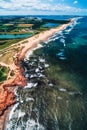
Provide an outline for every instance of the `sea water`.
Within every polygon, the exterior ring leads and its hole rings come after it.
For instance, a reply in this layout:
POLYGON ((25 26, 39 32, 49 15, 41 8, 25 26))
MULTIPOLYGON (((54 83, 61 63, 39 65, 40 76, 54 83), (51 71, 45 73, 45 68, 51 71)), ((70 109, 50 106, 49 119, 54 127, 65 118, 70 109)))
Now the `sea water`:
POLYGON ((12 109, 7 120, 6 126, 5 130, 87 130, 87 26, 86 21, 87 23, 87 17, 77 17, 73 23, 62 31, 56 33, 45 42, 43 44, 42 42, 43 48, 37 49, 33 54, 22 61, 21 64, 25 71, 24 70, 24 75, 27 79, 27 86, 23 87, 19 87, 17 91, 16 90, 17 102, 18 102, 12 109))

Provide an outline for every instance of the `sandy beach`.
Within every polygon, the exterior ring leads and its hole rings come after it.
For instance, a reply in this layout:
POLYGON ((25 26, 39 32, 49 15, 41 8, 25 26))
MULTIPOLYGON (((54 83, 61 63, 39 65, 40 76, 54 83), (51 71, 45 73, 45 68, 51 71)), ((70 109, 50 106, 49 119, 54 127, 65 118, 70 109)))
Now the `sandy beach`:
POLYGON ((32 48, 35 48, 37 45, 38 44, 45 41, 55 33, 64 29, 68 26, 69 26, 70 23, 66 24, 64 24, 61 26, 54 29, 51 29, 47 31, 43 32, 28 39, 27 40, 28 42, 23 45, 22 43, 21 47, 22 47, 21 53, 19 52, 18 56, 21 61, 22 57, 23 59, 25 55, 28 50, 32 48))
MULTIPOLYGON (((57 32, 58 32, 64 29, 72 23, 74 19, 72 19, 68 24, 64 24, 56 28, 55 28, 42 32, 41 33, 34 36, 26 39, 17 43, 16 45, 16 49, 17 47, 21 47, 20 48, 16 54, 15 54, 13 59, 12 64, 7 64, 3 62, 0 62, 0 65, 3 66, 8 67, 10 69, 10 73, 12 70, 14 73, 14 74, 11 78, 9 75, 8 80, 4 81, 0 86, 0 130, 3 130, 4 128, 5 120, 8 113, 9 112, 5 111, 9 106, 13 105, 16 101, 14 93, 15 86, 25 86, 27 83, 25 77, 21 74, 23 73, 23 69, 21 68, 19 63, 25 56, 27 52, 35 48, 42 42, 46 41, 50 37, 57 32), (25 42, 26 41, 28 42, 25 42)), ((10 47, 13 47, 14 49, 14 44, 10 47)))

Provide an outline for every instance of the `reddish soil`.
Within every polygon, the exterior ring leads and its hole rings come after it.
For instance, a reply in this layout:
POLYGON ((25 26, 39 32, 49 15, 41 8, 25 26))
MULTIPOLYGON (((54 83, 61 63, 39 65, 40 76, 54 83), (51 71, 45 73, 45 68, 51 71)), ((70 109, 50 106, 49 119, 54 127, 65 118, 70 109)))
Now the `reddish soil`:
POLYGON ((4 124, 6 116, 8 112, 8 108, 12 105, 16 103, 16 99, 14 94, 14 90, 16 86, 25 86, 27 82, 26 81, 25 77, 22 75, 23 71, 24 70, 20 67, 19 62, 18 56, 17 56, 14 62, 13 69, 14 72, 14 76, 10 79, 9 79, 1 84, 0 87, 0 130, 3 130, 4 128, 4 124))

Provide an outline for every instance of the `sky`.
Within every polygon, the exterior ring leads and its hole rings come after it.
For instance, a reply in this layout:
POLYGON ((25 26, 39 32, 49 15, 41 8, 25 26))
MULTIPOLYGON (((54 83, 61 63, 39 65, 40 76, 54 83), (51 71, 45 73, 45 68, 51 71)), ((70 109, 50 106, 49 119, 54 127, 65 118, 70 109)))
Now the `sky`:
POLYGON ((0 15, 87 15, 87 0, 0 0, 0 15))

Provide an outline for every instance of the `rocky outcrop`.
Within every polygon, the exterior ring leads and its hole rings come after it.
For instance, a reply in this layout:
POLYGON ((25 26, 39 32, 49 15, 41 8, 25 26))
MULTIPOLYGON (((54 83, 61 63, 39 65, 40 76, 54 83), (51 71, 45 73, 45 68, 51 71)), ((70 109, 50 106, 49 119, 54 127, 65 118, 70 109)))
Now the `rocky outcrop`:
POLYGON ((23 73, 23 69, 21 67, 19 63, 20 61, 18 57, 18 54, 14 61, 13 65, 10 67, 9 65, 10 70, 14 72, 14 75, 7 80, 3 82, 0 86, 0 130, 1 130, 3 129, 5 120, 6 112, 10 106, 16 103, 16 99, 14 94, 14 90, 16 86, 25 86, 26 84, 27 83, 25 78, 22 73, 23 73))
POLYGON ((5 110, 10 106, 12 105, 16 102, 14 93, 10 92, 6 90, 5 91, 3 90, 2 94, 0 96, 0 116, 2 116, 3 115, 5 110))

